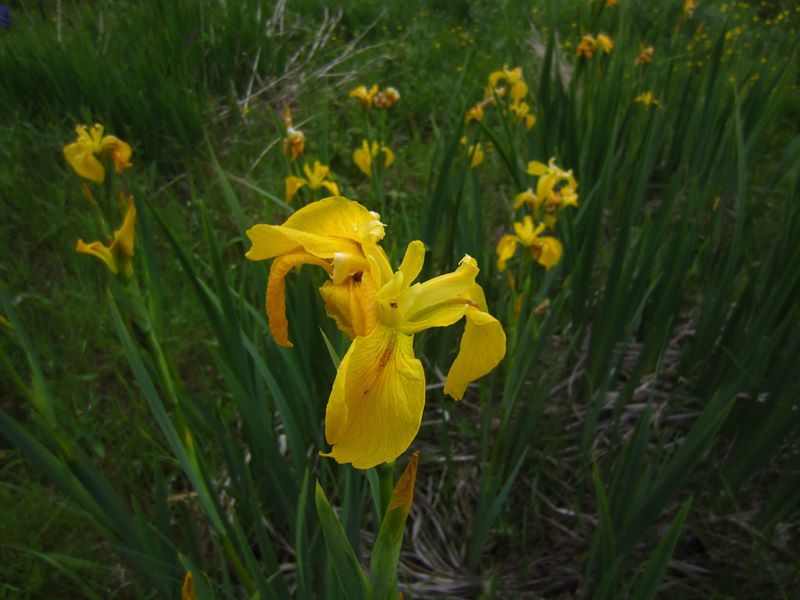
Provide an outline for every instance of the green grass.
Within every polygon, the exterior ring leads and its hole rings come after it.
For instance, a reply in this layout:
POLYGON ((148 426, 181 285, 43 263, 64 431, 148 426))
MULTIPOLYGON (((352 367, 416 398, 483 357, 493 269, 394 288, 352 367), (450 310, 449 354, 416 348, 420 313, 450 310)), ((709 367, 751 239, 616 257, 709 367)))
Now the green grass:
MULTIPOLYGON (((279 5, 254 0, 235 3, 199 2, 173 7, 123 1, 12 8, 16 20, 0 33, 0 98, 7 117, 0 128, 1 290, 3 392, 0 396, 0 597, 177 597, 185 570, 193 569, 200 597, 345 597, 340 589, 360 589, 350 555, 332 559, 314 505, 325 507, 313 485, 318 479, 365 569, 379 528, 365 474, 324 458, 323 417, 335 366, 348 347, 315 295, 322 276, 306 268, 289 282, 290 352, 274 345, 262 310, 266 266, 245 261, 244 229, 258 222, 280 223, 288 214, 283 202, 282 108, 291 104, 295 122, 307 135, 306 159, 329 163, 343 194, 381 212, 386 248, 396 265, 410 239, 427 243, 426 277, 451 271, 466 252, 477 258, 490 310, 505 326, 509 352, 500 367, 456 405, 432 385, 419 437, 420 471, 397 576, 405 597, 790 597, 800 583, 797 436, 800 251, 797 12, 790 3, 701 3, 691 19, 681 14, 681 2, 547 3, 345 2, 335 11, 309 1, 279 5), (92 213, 60 151, 77 123, 97 121, 134 146, 133 165, 120 180, 136 196, 139 215, 135 263, 141 293, 115 282, 98 261, 74 252, 75 239, 99 239, 92 213), (495 243, 513 222, 512 198, 536 180, 524 173, 526 161, 554 158, 577 175, 579 207, 560 216, 556 232, 566 252, 549 273, 518 256, 510 265, 517 287, 496 269, 495 243), (403 94, 382 127, 397 162, 371 185, 350 159, 365 132, 358 103, 346 95, 358 83, 393 85, 403 94), (482 98, 487 75, 504 65, 522 66, 537 124, 529 134, 506 127, 494 107, 480 127, 464 128, 463 111, 482 98), (610 34, 615 50, 587 61, 574 58, 581 34, 610 34), (461 135, 490 147, 480 168, 468 170, 461 135), (652 64, 635 67, 640 43, 656 47, 652 64), (648 89, 663 105, 646 107, 632 100, 648 89)), ((460 333, 451 328, 419 334, 415 347, 433 385, 455 355, 460 333)), ((111 182, 96 193, 115 203, 111 182)), ((317 198, 303 190, 294 205, 317 198)))

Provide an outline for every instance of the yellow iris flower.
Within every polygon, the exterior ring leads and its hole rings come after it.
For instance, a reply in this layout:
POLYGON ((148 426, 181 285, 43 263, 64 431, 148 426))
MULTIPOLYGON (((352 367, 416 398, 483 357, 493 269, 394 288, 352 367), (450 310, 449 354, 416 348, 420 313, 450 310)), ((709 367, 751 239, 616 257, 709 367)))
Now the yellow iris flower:
POLYGON ((647 91, 638 95, 634 98, 634 102, 642 104, 645 106, 649 106, 654 105, 661 107, 662 105, 660 101, 655 97, 652 91, 647 91))
MULTIPOLYGON (((358 86, 349 92, 349 97, 354 98, 358 98, 361 104, 361 108, 364 110, 368 110, 373 104, 373 100, 380 90, 377 84, 373 84, 369 89, 364 85, 358 86)), ((398 98, 399 100, 399 93, 398 98)))
POLYGON ((339 190, 337 184, 330 179, 330 167, 323 165, 318 161, 314 161, 313 168, 306 164, 303 167, 303 171, 306 176, 305 178, 292 175, 288 176, 285 181, 285 193, 286 201, 289 203, 299 190, 301 188, 306 185, 312 190, 317 190, 324 187, 332 196, 339 196, 339 190))
POLYGON ((409 447, 419 429, 425 400, 425 380, 422 365, 413 353, 413 335, 425 329, 450 325, 465 317, 467 321, 459 352, 449 371, 443 392, 459 400, 470 382, 490 372, 505 356, 505 335, 499 322, 488 313, 483 291, 475 281, 479 269, 475 260, 466 255, 455 272, 412 285, 422 269, 425 250, 421 241, 412 241, 398 270, 393 273, 388 258, 378 243, 385 233, 378 215, 343 197, 333 197, 310 204, 292 215, 282 226, 256 225, 247 232, 253 244, 246 257, 252 260, 275 258, 270 271, 267 288, 267 313, 274 338, 281 346, 290 346, 285 310, 285 276, 293 267, 310 263, 324 268, 331 278, 320 289, 328 313, 353 341, 340 364, 326 410, 325 425, 326 439, 333 447, 325 456, 364 469, 395 459, 409 447))
POLYGON ((563 253, 563 248, 561 243, 557 238, 540 235, 546 228, 544 223, 534 226, 533 219, 529 216, 525 216, 522 222, 514 222, 515 235, 506 234, 501 237, 497 245, 496 251, 498 255, 497 266, 499 271, 505 271, 507 267, 506 262, 515 255, 518 244, 530 249, 531 257, 548 270, 558 263, 563 253))
POLYGON ((365 251, 384 237, 384 227, 377 213, 371 212, 358 203, 342 197, 330 197, 310 204, 298 210, 281 225, 258 224, 246 232, 253 245, 246 255, 249 260, 265 260, 274 258, 268 278, 266 294, 266 311, 273 336, 277 344, 284 347, 293 347, 288 338, 285 297, 285 277, 295 267, 305 264, 315 265, 324 269, 330 278, 320 289, 328 314, 335 319, 340 329, 351 337, 368 334, 377 322, 374 298, 376 291, 372 278, 362 276, 369 267, 365 251))
POLYGON ((370 144, 366 139, 362 141, 361 147, 353 151, 353 159, 355 163, 362 172, 370 178, 372 175, 372 159, 376 157, 382 152, 384 153, 384 166, 387 168, 393 164, 394 158, 394 153, 386 146, 377 142, 370 144))
MULTIPOLYGON (((546 210, 550 211, 569 206, 578 206, 577 182, 571 170, 563 170, 555 164, 555 159, 551 158, 547 165, 537 161, 532 161, 528 163, 526 172, 530 175, 539 177, 535 193, 531 197, 533 209, 539 209, 543 204, 546 210)), ((515 208, 518 208, 521 203, 519 195, 515 201, 515 208)))
POLYGON ((496 91, 499 81, 505 81, 510 88, 509 96, 512 104, 517 104, 527 95, 528 87, 522 77, 522 71, 520 67, 510 69, 505 65, 502 70, 493 72, 489 75, 488 84, 487 97, 492 96, 494 89, 496 91))
POLYGON ((597 46, 601 48, 604 53, 609 54, 611 53, 614 47, 614 44, 611 38, 607 35, 602 33, 597 36, 596 40, 597 46))
POLYGON ((597 43, 594 37, 589 34, 585 34, 587 35, 583 35, 576 49, 577 56, 582 56, 587 58, 591 58, 595 49, 596 49, 597 43))
POLYGON ((128 208, 121 227, 115 231, 109 247, 98 241, 87 244, 80 238, 76 243, 76 252, 93 255, 104 262, 113 273, 122 275, 130 279, 133 275, 133 268, 132 259, 134 251, 136 211, 132 195, 128 200, 128 208))
POLYGON ((501 324, 488 313, 483 291, 475 281, 478 271, 477 261, 466 255, 455 272, 412 285, 422 269, 425 249, 421 241, 413 241, 409 245, 398 270, 393 274, 385 254, 377 245, 367 248, 370 272, 363 275, 378 281, 376 299, 378 323, 367 335, 355 338, 340 364, 326 410, 325 433, 332 450, 322 455, 331 457, 340 463, 352 463, 355 468, 366 469, 395 459, 409 447, 419 429, 425 401, 425 379, 422 364, 413 354, 413 335, 428 328, 448 326, 466 317, 466 326, 458 353, 447 375, 444 392, 457 400, 462 398, 468 384, 491 371, 505 355, 506 340, 501 324))
POLYGON ((97 156, 107 153, 111 155, 114 166, 115 172, 119 173, 133 165, 130 161, 132 153, 131 147, 126 143, 115 136, 103 135, 104 127, 99 124, 94 124, 90 129, 83 125, 77 126, 75 130, 78 136, 77 140, 63 148, 63 152, 66 159, 79 176, 99 184, 103 183, 105 176, 105 169, 97 156))

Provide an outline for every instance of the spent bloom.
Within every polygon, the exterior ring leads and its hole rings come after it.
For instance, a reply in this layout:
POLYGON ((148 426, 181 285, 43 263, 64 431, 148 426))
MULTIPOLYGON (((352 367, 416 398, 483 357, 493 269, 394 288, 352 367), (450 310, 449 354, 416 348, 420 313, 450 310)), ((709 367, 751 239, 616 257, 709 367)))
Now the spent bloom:
POLYGON ((384 165, 386 168, 391 167, 394 161, 394 153, 386 146, 377 142, 370 143, 364 138, 361 146, 353 151, 353 159, 358 168, 368 177, 372 177, 372 159, 378 157, 382 152, 384 155, 384 165))
POLYGON ((653 58, 655 48, 652 46, 645 47, 642 45, 640 45, 640 51, 635 61, 636 66, 638 66, 651 63, 653 58))
POLYGON ((299 190, 301 188, 307 185, 309 189, 314 190, 324 188, 334 196, 339 196, 339 190, 337 185, 331 178, 330 168, 315 160, 311 168, 307 163, 303 167, 305 178, 292 175, 288 176, 285 181, 285 193, 286 201, 290 202, 299 190))
POLYGON ((497 266, 499 271, 505 271, 507 267, 506 262, 515 255, 518 244, 529 249, 531 258, 543 266, 548 270, 558 263, 563 253, 562 243, 554 237, 541 235, 547 226, 543 223, 535 225, 531 216, 526 215, 521 222, 514 222, 515 235, 507 234, 502 236, 497 245, 496 251, 498 255, 497 266))
POLYGON ((105 169, 98 157, 105 154, 110 155, 116 173, 120 173, 125 169, 132 166, 130 159, 132 151, 129 145, 115 136, 103 135, 104 127, 98 123, 89 128, 84 125, 78 125, 75 130, 78 136, 77 140, 63 147, 63 152, 66 159, 79 176, 96 183, 103 183, 105 176, 105 169))
POLYGON ((382 90, 375 95, 373 102, 376 109, 388 109, 394 106, 400 100, 400 92, 395 88, 390 86, 382 90))
POLYGON ((287 106, 284 111, 284 123, 286 130, 286 136, 284 139, 284 153, 292 162, 305 151, 305 137, 304 133, 293 126, 291 109, 287 106))
POLYGON ((76 242, 76 252, 92 255, 105 263, 109 270, 130 279, 133 275, 133 266, 132 259, 134 251, 136 211, 132 195, 128 199, 128 208, 122 224, 114 233, 109 245, 106 245, 99 241, 95 241, 87 244, 81 239, 76 242))

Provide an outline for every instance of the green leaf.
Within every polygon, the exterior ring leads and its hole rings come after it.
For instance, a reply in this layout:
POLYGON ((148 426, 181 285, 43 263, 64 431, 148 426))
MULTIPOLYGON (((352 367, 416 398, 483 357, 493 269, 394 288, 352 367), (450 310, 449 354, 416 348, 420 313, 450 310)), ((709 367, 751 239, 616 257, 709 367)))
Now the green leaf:
POLYGON ((317 512, 331 560, 343 591, 349 600, 359 600, 370 599, 374 597, 372 588, 346 536, 344 530, 318 481, 315 492, 315 501, 317 512))

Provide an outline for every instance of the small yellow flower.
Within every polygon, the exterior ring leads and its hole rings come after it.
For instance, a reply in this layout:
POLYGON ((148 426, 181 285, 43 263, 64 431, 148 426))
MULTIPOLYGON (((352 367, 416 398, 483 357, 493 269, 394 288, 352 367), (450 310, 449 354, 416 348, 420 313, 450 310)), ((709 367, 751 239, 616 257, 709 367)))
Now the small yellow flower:
POLYGON ((349 97, 354 98, 358 98, 361 104, 361 108, 364 110, 368 110, 373 105, 373 100, 379 91, 377 84, 373 84, 369 89, 363 85, 358 86, 349 92, 349 97))
POLYGON ((294 161, 299 155, 303 154, 305 147, 305 136, 303 132, 293 127, 291 109, 287 106, 284 111, 284 123, 286 130, 286 136, 284 139, 284 154, 288 157, 290 161, 294 161))
POLYGON ((652 91, 647 91, 638 95, 634 98, 634 102, 642 104, 645 106, 657 105, 655 106, 661 107, 662 105, 660 101, 656 99, 652 91))
POLYGON ((515 235, 506 234, 502 236, 498 242, 496 250, 498 255, 497 266, 499 271, 505 271, 507 267, 507 261, 515 255, 518 244, 530 249, 531 257, 548 270, 558 263, 563 253, 562 243, 554 237, 539 235, 546 229, 544 222, 535 226, 532 217, 526 215, 521 222, 514 223, 515 235))
POLYGON ((121 227, 115 231, 109 247, 98 241, 87 244, 81 239, 76 242, 76 252, 93 255, 105 263, 108 268, 114 273, 129 278, 133 277, 133 266, 132 259, 134 251, 136 211, 132 195, 128 199, 128 208, 121 227))
POLYGON ((529 114, 525 116, 525 127, 527 131, 529 131, 534 127, 536 123, 536 119, 535 115, 531 114, 529 114))
POLYGON ((377 142, 372 142, 371 146, 365 138, 362 142, 361 147, 353 151, 353 160, 361 171, 370 178, 372 175, 372 159, 376 157, 382 152, 384 153, 384 165, 387 169, 393 164, 394 158, 394 153, 386 146, 377 142))
POLYGON ((697 0, 684 0, 683 7, 683 13, 689 17, 692 17, 698 5, 697 0))
POLYGON ((395 87, 388 87, 377 93, 377 94, 374 98, 373 103, 376 108, 381 109, 388 109, 394 106, 400 98, 400 93, 395 87))
MULTIPOLYGON (((528 162, 527 174, 539 177, 536 188, 536 192, 531 196, 532 200, 528 200, 537 211, 542 207, 547 214, 552 215, 560 209, 566 206, 578 206, 577 182, 571 170, 564 171, 555 164, 555 159, 551 158, 547 165, 537 161, 528 162)), ((544 218, 545 222, 551 226, 550 219, 544 218)), ((519 200, 520 196, 516 197, 515 204, 519 200)))
POLYGON ((652 46, 645 47, 642 45, 640 45, 640 51, 637 57, 635 62, 636 66, 638 66, 651 63, 653 58, 654 52, 654 47, 652 46))
POLYGON ((79 176, 99 184, 103 183, 105 176, 105 169, 97 156, 107 153, 111 155, 116 173, 120 173, 125 169, 132 166, 130 159, 132 151, 129 145, 115 136, 103 135, 104 129, 102 125, 96 124, 89 129, 83 125, 77 126, 75 130, 78 136, 77 140, 63 148, 63 152, 66 159, 79 176))
POLYGON ((611 38, 605 34, 602 33, 597 36, 596 41, 597 45, 601 48, 604 53, 609 54, 611 53, 614 47, 614 44, 611 38))
POLYGON ((314 161, 312 169, 307 163, 303 167, 303 171, 306 177, 304 178, 291 175, 286 178, 285 183, 285 189, 286 201, 290 202, 299 190, 301 188, 306 185, 312 190, 317 190, 324 187, 331 194, 335 196, 339 196, 339 190, 337 184, 330 179, 330 167, 323 165, 318 161, 314 161))
POLYGON ((470 162, 470 168, 473 169, 479 166, 483 161, 485 157, 484 152, 480 143, 478 143, 469 146, 468 151, 468 155, 470 162))
POLYGON ((582 37, 576 49, 576 53, 578 57, 592 58, 593 53, 597 46, 597 42, 592 35, 587 34, 582 37))

